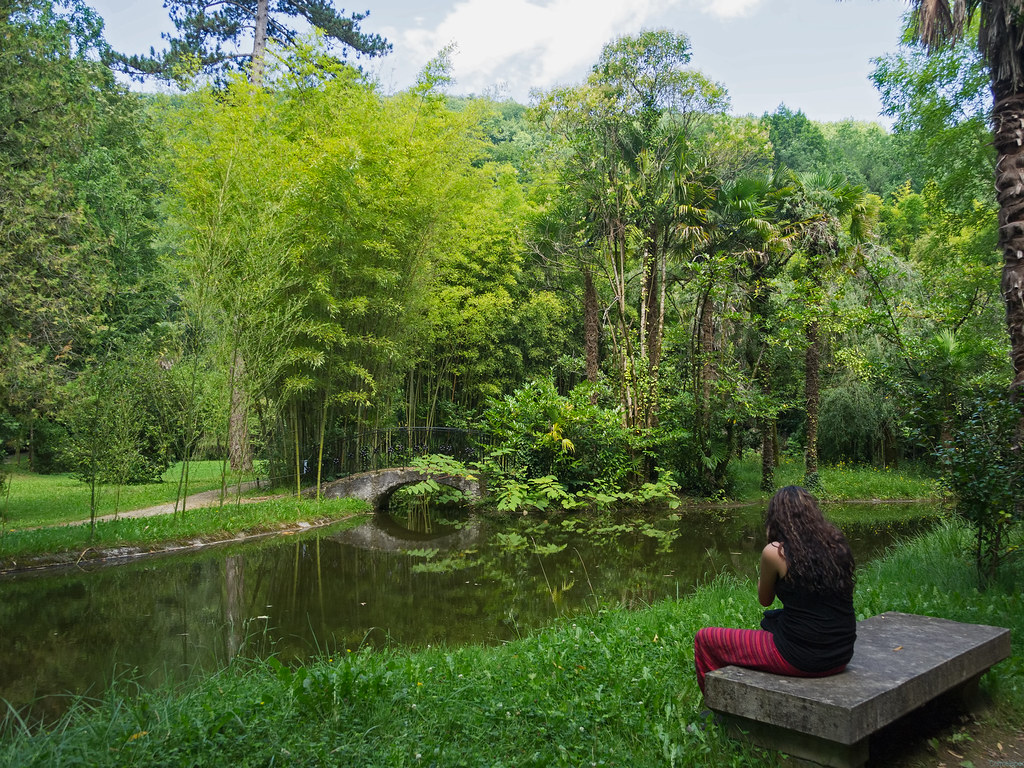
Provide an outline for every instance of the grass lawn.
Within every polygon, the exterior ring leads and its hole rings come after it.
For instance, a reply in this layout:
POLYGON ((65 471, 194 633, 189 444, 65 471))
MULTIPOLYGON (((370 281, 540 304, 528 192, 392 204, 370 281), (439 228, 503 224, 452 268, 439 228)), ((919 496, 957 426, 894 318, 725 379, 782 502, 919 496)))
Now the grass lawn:
MULTIPOLYGON (((90 490, 88 485, 67 474, 38 475, 13 465, 8 465, 10 484, 9 495, 0 501, 4 524, 8 531, 89 520, 90 490)), ((821 467, 820 474, 825 490, 817 495, 824 501, 926 499, 939 498, 939 488, 935 477, 915 467, 897 470, 857 466, 821 467)), ((178 496, 181 467, 179 463, 169 468, 160 483, 124 487, 97 486, 97 515, 100 516, 174 502, 178 496)), ((734 499, 749 502, 765 500, 771 495, 760 490, 760 460, 756 454, 748 454, 730 465, 734 499)), ((189 473, 188 494, 220 488, 223 463, 218 461, 191 462, 189 473)), ((776 472, 776 486, 799 484, 803 482, 803 461, 786 456, 776 472)), ((255 479, 252 475, 242 476, 231 474, 228 478, 229 485, 255 479)), ((268 493, 267 488, 250 494, 268 493)), ((288 494, 292 489, 277 489, 288 494)))
MULTIPOLYGON (((891 468, 880 469, 871 466, 840 464, 835 466, 819 466, 819 475, 824 490, 815 492, 819 499, 825 501, 868 500, 905 500, 938 499, 940 495, 937 475, 915 465, 897 469, 891 468)), ((772 495, 760 490, 761 470, 760 455, 748 452, 743 458, 731 461, 729 469, 733 484, 732 496, 737 500, 748 501, 766 500, 772 495)), ((775 472, 775 486, 780 487, 788 485, 802 485, 804 480, 804 459, 785 456, 775 472)))
MULTIPOLYGON (((13 464, 8 464, 10 486, 8 495, 0 501, 0 506, 7 529, 14 529, 53 525, 90 519, 90 488, 87 484, 66 473, 43 475, 30 472, 13 464)), ((165 472, 162 482, 142 485, 122 486, 119 491, 115 486, 97 485, 97 516, 174 502, 178 496, 182 463, 176 463, 165 472)), ((188 494, 220 488, 223 465, 220 461, 190 462, 188 494)), ((229 485, 256 479, 252 475, 228 474, 229 485)))
MULTIPOLYGON (((100 550, 123 547, 157 548, 184 540, 220 540, 242 534, 261 533, 299 524, 361 516, 368 510, 366 503, 350 499, 315 501, 287 496, 270 500, 240 504, 232 493, 224 507, 187 508, 184 514, 171 514, 97 522, 94 531, 89 524, 89 486, 67 474, 38 475, 10 466, 10 495, 0 503, 6 505, 6 517, 0 529, 0 570, 33 565, 65 562, 80 555, 95 556, 100 550)), ((118 501, 116 488, 98 487, 98 516, 114 513, 116 505, 121 512, 176 502, 181 464, 168 469, 162 483, 123 487, 118 501)), ((222 462, 206 461, 190 465, 189 493, 221 489, 222 462)), ((248 495, 269 493, 266 488, 251 491, 248 495)), ((230 485, 238 482, 238 475, 229 478, 230 485)))
MULTIPOLYGON (((186 514, 100 522, 93 533, 88 525, 67 525, 89 521, 89 486, 67 474, 38 475, 11 465, 9 496, 0 501, 0 510, 7 510, 0 531, 0 570, 25 559, 51 553, 57 563, 67 559, 69 553, 95 552, 103 548, 151 546, 190 538, 223 539, 244 532, 260 532, 301 522, 347 517, 366 510, 362 504, 300 502, 288 497, 270 502, 236 504, 233 494, 224 508, 188 509, 186 514)), ((824 500, 873 499, 903 500, 938 497, 936 479, 921 472, 840 466, 820 470, 827 492, 821 495, 824 500)), ((178 464, 166 471, 163 482, 119 489, 104 486, 97 489, 98 516, 175 502, 182 465, 178 464)), ((759 490, 760 465, 758 456, 750 454, 732 465, 736 498, 745 501, 765 501, 769 495, 759 490)), ((206 461, 190 465, 189 493, 220 489, 222 462, 206 461)), ((802 460, 788 458, 776 472, 777 484, 799 484, 803 473, 802 460)), ((867 517, 879 518, 911 514, 894 506, 884 510, 867 510, 867 517)), ((865 512, 839 509, 839 513, 861 520, 865 512)), ((267 489, 249 491, 249 495, 269 493, 267 489)), ((229 477, 230 485, 239 481, 238 475, 229 477)))

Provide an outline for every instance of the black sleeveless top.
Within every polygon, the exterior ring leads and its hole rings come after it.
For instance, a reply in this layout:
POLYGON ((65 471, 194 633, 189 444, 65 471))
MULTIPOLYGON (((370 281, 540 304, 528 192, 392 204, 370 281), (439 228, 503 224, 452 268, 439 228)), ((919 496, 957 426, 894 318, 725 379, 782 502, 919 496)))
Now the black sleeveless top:
POLYGON ((852 657, 856 635, 856 617, 853 606, 852 594, 832 593, 812 593, 793 586, 784 578, 776 582, 776 593, 784 607, 780 609, 766 611, 760 627, 772 633, 778 651, 785 660, 801 671, 812 673, 825 672, 847 664, 852 657))

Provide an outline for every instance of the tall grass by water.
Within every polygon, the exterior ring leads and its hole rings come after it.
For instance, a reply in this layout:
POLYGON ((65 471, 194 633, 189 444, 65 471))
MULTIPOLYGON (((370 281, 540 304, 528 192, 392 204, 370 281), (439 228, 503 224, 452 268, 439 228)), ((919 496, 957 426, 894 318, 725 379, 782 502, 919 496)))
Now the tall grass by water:
MULTIPOLYGON (((727 740, 717 726, 702 728, 702 702, 694 679, 692 645, 694 632, 703 625, 756 626, 761 614, 751 582, 721 575, 684 599, 665 601, 638 611, 603 606, 499 647, 427 648, 412 652, 383 648, 336 648, 304 666, 289 668, 273 659, 257 662, 238 660, 222 673, 176 691, 139 692, 124 684, 97 700, 81 700, 57 726, 35 731, 30 718, 10 719, 0 747, 0 763, 13 766, 128 765, 166 766, 347 765, 372 766, 760 766, 777 764, 777 756, 727 740)), ((920 538, 895 547, 886 557, 859 571, 856 604, 861 617, 892 609, 1011 627, 1015 653, 982 682, 996 700, 995 716, 1017 723, 1024 712, 1024 600, 1018 590, 1024 568, 1017 560, 1000 584, 983 594, 975 590, 967 529, 948 522, 920 538)))

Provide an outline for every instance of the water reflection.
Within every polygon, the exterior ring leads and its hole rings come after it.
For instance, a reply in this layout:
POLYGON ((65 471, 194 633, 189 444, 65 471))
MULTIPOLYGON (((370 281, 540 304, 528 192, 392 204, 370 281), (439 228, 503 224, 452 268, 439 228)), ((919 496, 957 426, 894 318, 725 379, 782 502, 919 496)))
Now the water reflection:
MULTIPOLYGON (((19 708, 34 700, 33 717, 51 717, 64 707, 63 693, 100 694, 113 678, 139 674, 147 685, 182 679, 195 672, 216 669, 238 654, 297 660, 319 652, 345 653, 368 644, 459 644, 508 640, 567 612, 594 610, 608 604, 638 606, 681 595, 722 570, 753 578, 764 536, 759 509, 695 511, 672 519, 587 522, 576 518, 485 520, 448 508, 440 519, 398 510, 354 530, 325 530, 191 554, 155 558, 128 564, 6 578, 0 581, 0 695, 19 708)), ((859 563, 871 559, 898 536, 916 533, 928 524, 927 510, 919 510, 913 519, 884 524, 844 524, 859 563)))

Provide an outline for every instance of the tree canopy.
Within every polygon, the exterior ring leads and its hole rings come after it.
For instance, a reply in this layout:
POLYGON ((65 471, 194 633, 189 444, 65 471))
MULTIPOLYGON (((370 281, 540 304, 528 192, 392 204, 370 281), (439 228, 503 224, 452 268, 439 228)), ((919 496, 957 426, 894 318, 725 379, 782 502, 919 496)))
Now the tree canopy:
POLYGON ((151 49, 148 55, 115 53, 109 54, 109 60, 124 72, 139 76, 155 76, 165 79, 180 79, 200 72, 212 73, 222 81, 227 72, 247 71, 252 82, 262 82, 268 41, 283 46, 295 43, 299 35, 296 22, 306 23, 317 29, 340 49, 343 58, 351 51, 370 57, 381 56, 390 51, 392 45, 379 35, 360 31, 360 25, 370 12, 345 14, 344 10, 337 10, 332 0, 236 0, 232 2, 210 2, 206 0, 167 0, 164 4, 176 29, 176 34, 162 34, 169 46, 161 52, 151 49))
POLYGON ((761 464, 761 481, 770 490, 778 466, 802 456, 810 484, 818 462, 940 462, 978 411, 975 394, 1010 379, 1006 331, 1016 272, 1005 266, 1016 225, 986 181, 996 153, 983 141, 988 59, 966 44, 929 58, 912 46, 877 63, 876 80, 896 127, 853 121, 822 124, 785 105, 761 118, 730 116, 727 88, 692 68, 687 35, 656 29, 609 40, 585 78, 543 94, 533 106, 442 93, 450 81, 446 50, 427 66, 414 87, 391 95, 290 25, 305 18, 367 56, 385 51, 375 36, 344 38, 333 7, 320 3, 244 3, 208 9, 192 2, 171 2, 179 32, 163 55, 150 57, 153 73, 210 71, 174 96, 128 93, 105 65, 100 19, 79 1, 18 0, 0 16, 0 248, 1 435, 6 450, 102 484, 132 482, 178 459, 190 461, 240 443, 291 488, 328 478, 345 461, 395 450, 394 434, 441 428, 477 429, 502 508, 605 507, 633 492, 652 499, 671 487, 706 496, 728 492, 738 466, 761 464), (262 10, 279 48, 261 75, 247 44, 262 10))

